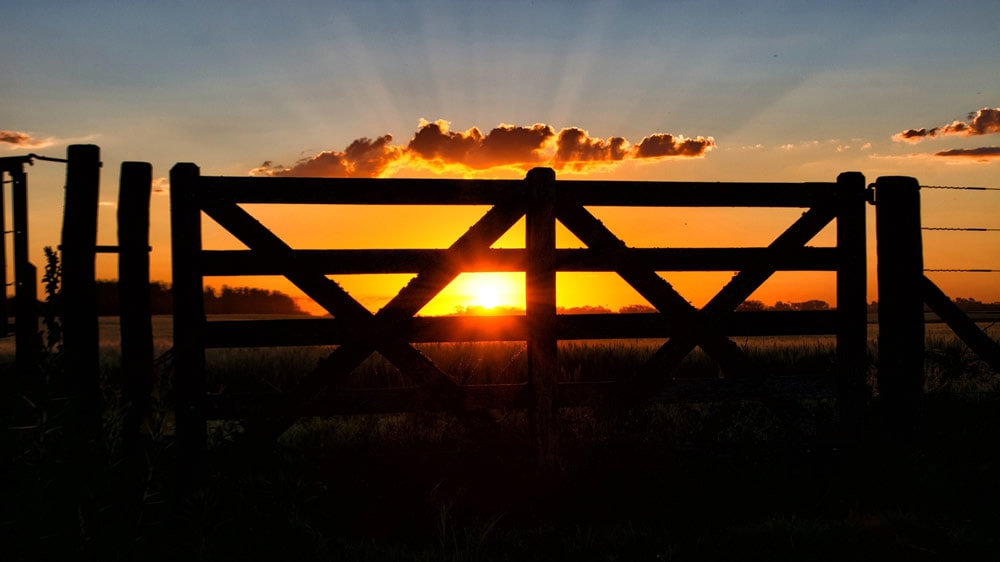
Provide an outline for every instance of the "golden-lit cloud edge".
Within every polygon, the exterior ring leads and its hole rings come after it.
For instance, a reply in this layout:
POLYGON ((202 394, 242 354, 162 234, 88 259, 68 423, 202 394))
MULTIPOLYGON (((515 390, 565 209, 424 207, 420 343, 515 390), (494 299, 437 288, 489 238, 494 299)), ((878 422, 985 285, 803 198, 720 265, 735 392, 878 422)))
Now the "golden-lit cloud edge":
POLYGON ((55 144, 55 140, 51 138, 41 139, 37 139, 27 132, 8 130, 0 130, 0 144, 5 145, 10 150, 44 148, 55 144))
POLYGON ((617 136, 604 139, 591 136, 589 132, 577 127, 564 128, 557 132, 552 126, 540 123, 528 126, 500 124, 484 134, 477 126, 464 131, 452 131, 448 121, 439 120, 432 122, 421 119, 417 130, 405 146, 392 144, 393 136, 388 134, 372 139, 365 137, 355 140, 342 151, 325 151, 287 166, 267 161, 248 173, 261 176, 344 177, 375 177, 388 176, 402 167, 425 169, 438 173, 449 172, 472 173, 486 170, 507 169, 527 170, 533 167, 544 166, 567 172, 583 172, 614 166, 624 161, 656 161, 669 158, 700 158, 716 146, 714 138, 701 136, 692 138, 664 133, 650 134, 634 145, 623 137, 617 136))
POLYGON ((918 128, 908 129, 893 135, 892 140, 899 142, 918 143, 924 140, 949 136, 960 136, 969 137, 1000 133, 1000 108, 991 108, 987 107, 968 114, 967 121, 954 121, 950 124, 929 128, 918 128))
POLYGON ((983 162, 1000 160, 1000 147, 996 146, 983 147, 966 149, 955 149, 937 152, 933 155, 937 157, 954 158, 969 159, 983 162))
MULTIPOLYGON (((930 128, 919 128, 907 129, 892 136, 893 141, 914 144, 930 139, 935 139, 948 136, 975 137, 1000 133, 1000 108, 987 107, 968 113, 966 121, 954 121, 948 124, 930 128)), ((961 161, 990 162, 1000 160, 1000 148, 992 146, 973 148, 959 148, 935 152, 924 156, 961 161)))

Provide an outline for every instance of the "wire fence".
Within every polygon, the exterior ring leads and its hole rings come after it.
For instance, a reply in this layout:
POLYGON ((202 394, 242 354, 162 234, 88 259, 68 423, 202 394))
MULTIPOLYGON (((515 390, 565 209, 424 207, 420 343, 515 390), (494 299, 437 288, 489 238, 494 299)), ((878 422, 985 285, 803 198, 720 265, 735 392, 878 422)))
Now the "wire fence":
MULTIPOLYGON (((930 227, 922 227, 922 230, 929 231, 970 232, 1000 232, 1000 228, 992 227, 966 227, 944 226, 934 226, 930 227)), ((1000 269, 986 268, 925 268, 924 272, 970 273, 1000 273, 1000 269)), ((921 185, 920 189, 947 190, 990 191, 1000 191, 1000 187, 959 186, 927 185, 921 185)))

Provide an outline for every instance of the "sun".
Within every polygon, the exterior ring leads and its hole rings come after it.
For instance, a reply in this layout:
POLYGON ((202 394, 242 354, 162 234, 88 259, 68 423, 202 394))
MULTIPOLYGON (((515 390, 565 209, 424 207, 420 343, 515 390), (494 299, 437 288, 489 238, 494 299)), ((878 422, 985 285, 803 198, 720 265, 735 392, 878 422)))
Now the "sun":
POLYGON ((466 307, 481 308, 485 310, 495 309, 499 307, 524 307, 523 274, 499 273, 469 273, 463 275, 462 285, 460 289, 466 307), (521 277, 520 284, 517 277, 521 277))

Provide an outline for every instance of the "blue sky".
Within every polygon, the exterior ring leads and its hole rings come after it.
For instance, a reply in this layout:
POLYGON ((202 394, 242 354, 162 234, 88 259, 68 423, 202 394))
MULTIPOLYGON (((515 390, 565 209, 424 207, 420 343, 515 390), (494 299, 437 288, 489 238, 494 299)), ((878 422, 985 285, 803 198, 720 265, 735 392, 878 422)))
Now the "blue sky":
MULTIPOLYGON (((633 147, 652 134, 712 141, 696 158, 669 157, 586 168, 577 175, 629 179, 830 181, 841 171, 859 170, 872 180, 881 175, 911 175, 928 184, 1000 186, 1000 144, 992 128, 976 135, 942 134, 916 142, 893 140, 902 131, 972 122, 971 113, 1000 106, 1000 11, 994 1, 919 2, 465 2, 5 2, 0 40, 0 130, 25 134, 30 141, 0 143, 0 156, 34 152, 59 155, 70 142, 89 142, 103 148, 105 199, 114 199, 118 162, 129 160, 151 161, 159 178, 177 161, 194 161, 210 174, 245 174, 269 160, 278 172, 326 151, 340 156, 354 140, 392 135, 391 145, 404 151, 422 123, 445 120, 454 134, 477 128, 485 134, 502 123, 523 128, 545 123, 554 133, 578 127, 593 141, 622 137, 633 147), (994 151, 976 158, 934 156, 941 151, 993 147, 994 151)), ((985 200, 942 199, 928 220, 999 220, 1000 196, 985 200)), ((58 225, 59 188, 33 187, 33 211, 42 225, 58 225)), ((976 242, 979 267, 1000 267, 1000 241, 976 242)), ((31 184, 61 186, 60 170, 36 165, 31 184)), ((412 162, 385 171, 389 176, 444 173, 412 162)), ((154 201, 154 237, 165 238, 165 201, 154 201)), ((464 172, 481 177, 518 175, 524 171, 509 167, 464 172)), ((1000 299, 995 278, 979 288, 985 296, 1000 299)))

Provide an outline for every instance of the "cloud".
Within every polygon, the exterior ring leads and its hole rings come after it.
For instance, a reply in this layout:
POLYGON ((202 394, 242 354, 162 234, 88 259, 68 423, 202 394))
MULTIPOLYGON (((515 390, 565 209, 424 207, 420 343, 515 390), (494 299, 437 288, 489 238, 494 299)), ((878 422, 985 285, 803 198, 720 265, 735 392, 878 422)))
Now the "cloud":
POLYGON ((0 130, 0 143, 11 145, 6 148, 13 150, 25 148, 43 148, 49 146, 53 143, 52 139, 39 140, 24 132, 8 130, 0 130))
POLYGON ((568 167, 579 171, 596 162, 606 163, 621 161, 629 155, 629 149, 628 141, 622 137, 611 137, 606 140, 590 137, 588 132, 576 127, 570 127, 560 131, 556 143, 557 147, 551 163, 554 168, 561 169, 568 167))
POLYGON ((410 157, 438 164, 459 164, 479 170, 512 165, 538 164, 546 160, 542 152, 547 143, 555 134, 550 125, 536 124, 529 127, 501 124, 484 135, 478 128, 474 127, 464 132, 450 131, 448 122, 443 120, 432 122, 421 120, 418 130, 407 146, 406 151, 410 157))
POLYGON ((698 137, 693 139, 686 139, 682 137, 675 137, 669 134, 656 134, 645 138, 635 147, 634 158, 658 158, 674 156, 696 157, 701 156, 707 151, 714 147, 715 143, 713 138, 698 137))
POLYGON ((891 138, 898 142, 905 142, 916 143, 926 139, 952 135, 964 136, 968 137, 1000 133, 1000 108, 984 108, 969 114, 967 122, 957 121, 942 126, 930 128, 909 129, 896 134, 891 138))
POLYGON ((298 161, 293 166, 275 165, 271 160, 250 171, 250 175, 337 177, 376 177, 390 174, 399 167, 406 165, 440 170, 479 171, 497 168, 513 168, 526 170, 539 165, 578 172, 586 169, 611 166, 626 160, 654 161, 669 158, 685 158, 700 157, 716 146, 713 137, 688 138, 662 133, 647 136, 634 147, 624 137, 616 136, 605 139, 593 137, 584 129, 577 127, 564 128, 557 133, 552 126, 540 123, 529 126, 500 124, 484 134, 477 126, 464 131, 451 131, 449 121, 439 120, 432 122, 421 119, 413 136, 405 146, 391 145, 392 136, 387 134, 375 139, 362 138, 355 141, 342 151, 326 151, 298 161))
POLYGON ((169 180, 166 176, 152 179, 151 191, 155 194, 165 194, 169 193, 169 180))
POLYGON ((296 177, 377 177, 391 164, 400 158, 403 149, 390 145, 393 136, 387 134, 373 140, 365 137, 355 140, 343 151, 324 151, 310 158, 302 159, 289 169, 282 165, 274 166, 271 161, 267 161, 257 168, 250 171, 251 175, 289 176, 296 177))
POLYGON ((935 153, 934 156, 938 157, 957 158, 966 158, 981 161, 988 161, 1000 159, 1000 147, 994 146, 989 147, 985 147, 966 149, 954 149, 935 153))

